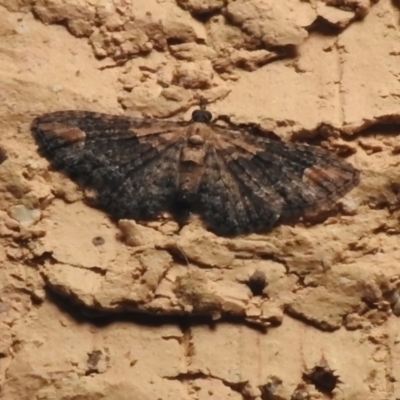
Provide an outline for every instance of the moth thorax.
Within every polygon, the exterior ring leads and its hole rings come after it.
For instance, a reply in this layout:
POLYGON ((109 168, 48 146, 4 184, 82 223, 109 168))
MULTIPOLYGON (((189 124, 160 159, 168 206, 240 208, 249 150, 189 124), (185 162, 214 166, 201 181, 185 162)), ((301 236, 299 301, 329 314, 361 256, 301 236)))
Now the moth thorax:
POLYGON ((186 164, 189 169, 197 164, 198 165, 203 165, 206 154, 205 147, 206 141, 202 134, 202 130, 197 127, 189 130, 185 145, 182 149, 181 156, 181 164, 186 164))
POLYGON ((188 137, 186 145, 182 149, 180 158, 179 173, 179 189, 181 200, 191 203, 192 202, 197 191, 204 171, 204 165, 206 154, 205 142, 201 136, 197 135, 188 137))
POLYGON ((189 146, 194 146, 192 147, 200 146, 204 145, 205 141, 203 137, 202 136, 197 134, 192 134, 194 135, 189 136, 187 141, 189 146))

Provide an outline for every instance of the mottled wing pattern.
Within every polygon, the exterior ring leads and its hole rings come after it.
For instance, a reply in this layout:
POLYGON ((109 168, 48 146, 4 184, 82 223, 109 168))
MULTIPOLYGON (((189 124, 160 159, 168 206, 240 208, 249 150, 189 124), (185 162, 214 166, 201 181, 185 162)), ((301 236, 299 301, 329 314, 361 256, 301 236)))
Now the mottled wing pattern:
POLYGON ((212 229, 222 234, 236 234, 263 230, 272 227, 279 218, 296 218, 321 205, 328 206, 357 185, 359 180, 359 173, 353 166, 331 153, 317 147, 299 144, 290 144, 240 130, 233 130, 214 125, 212 128, 214 132, 213 145, 206 157, 206 169, 199 190, 199 211, 212 229))
POLYGON ((185 207, 200 214, 211 229, 218 234, 230 235, 265 230, 272 227, 278 219, 295 218, 321 206, 328 206, 355 186, 359 179, 358 171, 348 163, 325 150, 313 146, 289 144, 240 129, 230 129, 210 123, 211 115, 204 110, 199 110, 194 113, 192 129, 188 129, 190 122, 147 120, 89 112, 69 111, 50 113, 37 118, 33 122, 31 128, 41 151, 53 164, 80 183, 97 191, 97 203, 117 218, 153 219, 162 211, 177 211, 181 206, 182 194, 188 187, 192 189, 190 204, 182 203, 185 207))
POLYGON ((257 182, 257 176, 253 174, 255 169, 241 169, 238 175, 236 166, 230 167, 228 159, 214 147, 206 156, 206 168, 198 192, 198 211, 203 217, 209 227, 214 231, 224 235, 231 235, 271 228, 279 218, 283 202, 276 194, 272 188, 265 187, 262 182, 257 182))
POLYGON ((33 121, 31 129, 39 145, 40 151, 58 168, 83 185, 97 191, 97 202, 116 218, 150 219, 155 217, 162 211, 168 210, 174 202, 178 188, 178 168, 180 149, 184 135, 182 131, 187 123, 163 121, 153 121, 81 111, 62 111, 43 115, 33 121))

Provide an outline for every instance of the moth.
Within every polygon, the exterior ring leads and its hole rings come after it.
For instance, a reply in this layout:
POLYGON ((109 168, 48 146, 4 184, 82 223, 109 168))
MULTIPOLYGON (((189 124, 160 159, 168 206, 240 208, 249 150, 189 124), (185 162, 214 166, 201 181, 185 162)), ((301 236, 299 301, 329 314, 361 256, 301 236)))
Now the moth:
POLYGON ((32 121, 31 130, 39 146, 39 150, 54 166, 85 187, 93 189, 96 194, 96 203, 116 219, 154 220, 163 212, 179 215, 190 213, 197 213, 212 231, 219 235, 234 235, 268 230, 281 219, 299 218, 307 212, 331 205, 359 183, 359 171, 341 158, 321 148, 304 144, 285 143, 257 132, 233 126, 229 127, 213 122, 211 113, 202 105, 192 113, 191 121, 177 121, 133 118, 85 111, 61 111, 45 114, 32 121))

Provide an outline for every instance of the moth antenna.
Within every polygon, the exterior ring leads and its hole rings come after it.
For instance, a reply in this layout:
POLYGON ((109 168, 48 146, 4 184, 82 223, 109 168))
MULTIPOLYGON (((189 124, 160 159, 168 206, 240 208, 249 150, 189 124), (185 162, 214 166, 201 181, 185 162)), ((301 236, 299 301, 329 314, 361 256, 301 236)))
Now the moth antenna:
POLYGON ((199 103, 200 110, 206 110, 207 103, 207 99, 203 96, 200 96, 199 103))

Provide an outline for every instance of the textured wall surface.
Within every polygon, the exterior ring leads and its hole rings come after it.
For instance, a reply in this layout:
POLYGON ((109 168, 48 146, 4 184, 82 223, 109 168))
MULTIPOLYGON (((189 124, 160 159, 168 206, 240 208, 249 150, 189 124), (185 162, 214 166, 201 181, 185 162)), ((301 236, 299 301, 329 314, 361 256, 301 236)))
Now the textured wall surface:
POLYGON ((400 141, 400 11, 398 1, 373 0, 235 0, 0 0, 0 399, 5 400, 97 400, 166 399, 304 400, 309 399, 400 400, 399 348, 400 314, 400 141), (285 141, 303 141, 321 146, 344 157, 361 171, 361 184, 339 201, 337 212, 322 219, 279 226, 270 232, 225 239, 212 234, 195 217, 181 230, 171 218, 144 224, 126 220, 115 223, 103 212, 87 205, 88 194, 65 176, 53 170, 39 154, 29 129, 33 117, 50 111, 76 109, 128 115, 189 120, 200 94, 206 98, 213 116, 224 115, 234 124, 257 124, 264 130, 272 130, 285 141), (264 274, 267 284, 261 294, 253 294, 248 284, 254 273, 264 274))

